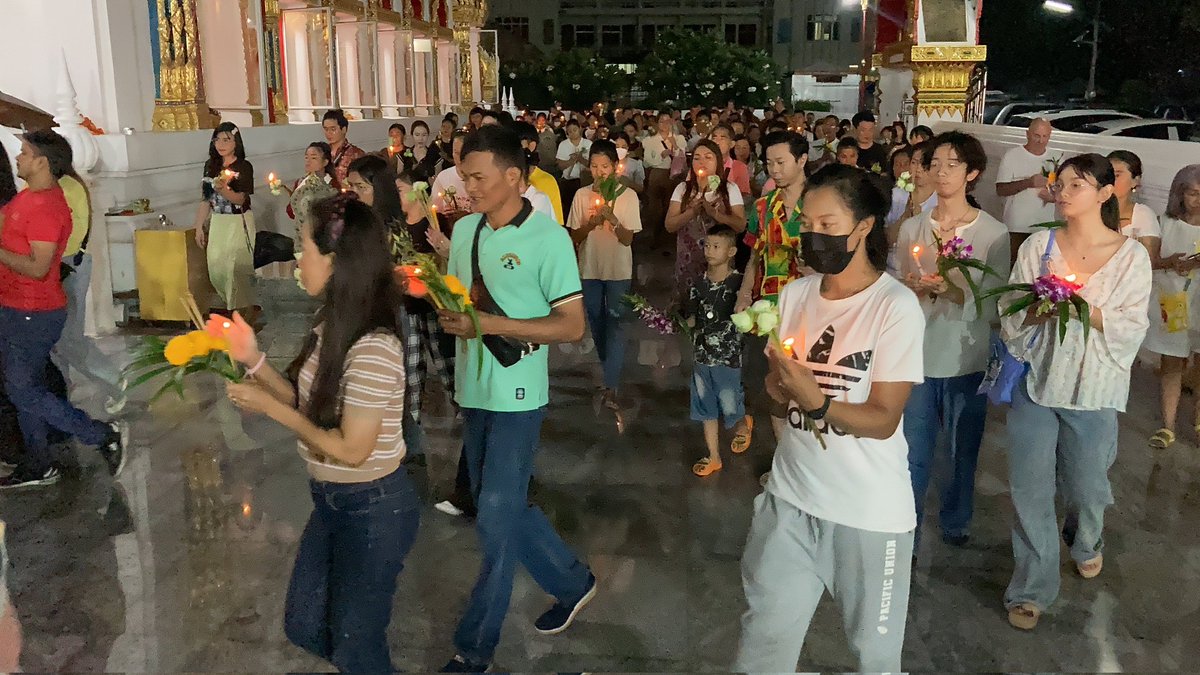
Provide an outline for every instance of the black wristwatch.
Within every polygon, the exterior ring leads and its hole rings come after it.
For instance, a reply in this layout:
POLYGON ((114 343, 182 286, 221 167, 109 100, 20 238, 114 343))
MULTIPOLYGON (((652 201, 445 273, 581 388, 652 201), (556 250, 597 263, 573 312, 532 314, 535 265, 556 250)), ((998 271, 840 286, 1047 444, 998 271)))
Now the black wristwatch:
POLYGON ((815 410, 809 411, 805 411, 805 415, 812 420, 820 420, 825 417, 830 407, 833 397, 834 396, 826 395, 822 406, 815 410))

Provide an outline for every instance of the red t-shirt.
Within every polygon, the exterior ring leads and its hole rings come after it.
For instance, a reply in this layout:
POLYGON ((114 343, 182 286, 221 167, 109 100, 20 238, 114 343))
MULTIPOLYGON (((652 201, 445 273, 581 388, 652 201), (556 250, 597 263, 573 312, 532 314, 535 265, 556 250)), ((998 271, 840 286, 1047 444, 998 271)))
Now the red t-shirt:
POLYGON ((57 245, 49 270, 43 279, 35 279, 19 274, 7 266, 0 263, 0 306, 25 311, 47 311, 63 309, 67 302, 60 278, 60 264, 72 227, 71 213, 61 188, 56 185, 51 189, 36 191, 24 189, 0 210, 4 218, 3 226, 0 230, 0 248, 21 255, 28 255, 31 251, 31 242, 53 242, 57 245))
POLYGON ((727 158, 725 164, 728 170, 727 177, 728 182, 735 184, 743 195, 751 194, 750 178, 748 168, 745 163, 738 160, 727 158))

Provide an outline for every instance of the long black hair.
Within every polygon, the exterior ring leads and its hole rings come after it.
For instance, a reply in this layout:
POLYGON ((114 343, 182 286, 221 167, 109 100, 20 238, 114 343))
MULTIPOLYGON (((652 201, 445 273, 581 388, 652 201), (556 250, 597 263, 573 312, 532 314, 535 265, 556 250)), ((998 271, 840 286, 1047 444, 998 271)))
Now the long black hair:
MULTIPOLYGON (((339 400, 346 357, 352 346, 363 336, 377 332, 392 333, 403 342, 402 295, 394 280, 387 230, 375 211, 349 194, 340 194, 314 204, 310 236, 322 255, 333 254, 333 269, 324 291, 324 303, 315 315, 315 325, 321 325, 322 334, 317 365, 307 404, 302 412, 316 425, 325 429, 338 428, 341 421, 339 400)), ((316 332, 311 332, 300 353, 286 370, 294 386, 299 382, 299 371, 317 347, 316 332)))
POLYGON ((371 206, 386 225, 390 225, 394 220, 401 219, 403 214, 398 191, 395 184, 395 173, 390 169, 386 160, 376 155, 366 155, 353 161, 348 168, 348 173, 358 173, 361 178, 372 185, 374 195, 371 206))
POLYGON ((210 139, 209 152, 209 158, 206 162, 204 176, 215 178, 223 169, 223 159, 216 150, 215 141, 218 135, 222 133, 228 133, 232 135, 235 141, 235 156, 238 161, 244 161, 246 156, 244 145, 238 127, 231 122, 223 122, 215 128, 210 139))
POLYGON ((17 194, 17 190, 13 173, 12 165, 8 155, 1 144, 0 147, 0 206, 7 204, 17 194))
POLYGON ((885 179, 864 169, 835 163, 826 166, 815 173, 807 182, 802 198, 817 189, 828 188, 835 190, 843 203, 850 211, 857 223, 873 216, 873 225, 866 237, 866 250, 870 264, 878 271, 886 271, 889 248, 886 230, 886 218, 891 205, 891 190, 885 179))
MULTIPOLYGON (((1081 175, 1093 178, 1096 182, 1097 189, 1116 184, 1115 171, 1110 161, 1102 155, 1095 153, 1087 153, 1070 158, 1063 162, 1060 167, 1058 173, 1060 177, 1067 168, 1072 168, 1081 175)), ((1114 231, 1120 232, 1120 212, 1119 201, 1115 193, 1101 205, 1101 217, 1105 226, 1114 231)))

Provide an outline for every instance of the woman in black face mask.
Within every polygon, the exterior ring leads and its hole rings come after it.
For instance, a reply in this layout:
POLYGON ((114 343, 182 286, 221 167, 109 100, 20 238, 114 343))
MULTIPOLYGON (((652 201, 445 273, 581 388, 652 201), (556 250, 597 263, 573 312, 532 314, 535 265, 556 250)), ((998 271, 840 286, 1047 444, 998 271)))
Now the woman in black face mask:
POLYGON ((845 630, 862 671, 900 671, 916 518, 901 417, 913 384, 922 382, 924 317, 914 293, 885 272, 888 250, 885 223, 891 197, 871 173, 851 166, 831 165, 812 176, 803 194, 801 246, 804 262, 819 273, 789 282, 780 295, 779 339, 768 348, 767 392, 789 408, 765 492, 758 499, 741 566, 750 611, 743 617, 742 634, 733 670, 740 672, 781 672, 794 670, 802 647, 805 630, 824 591, 831 589, 843 614, 845 630))

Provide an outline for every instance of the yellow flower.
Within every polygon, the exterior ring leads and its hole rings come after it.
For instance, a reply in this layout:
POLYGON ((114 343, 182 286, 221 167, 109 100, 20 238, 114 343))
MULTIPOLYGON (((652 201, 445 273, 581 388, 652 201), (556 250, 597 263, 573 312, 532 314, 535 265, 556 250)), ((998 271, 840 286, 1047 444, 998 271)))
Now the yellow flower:
POLYGON ((169 364, 175 366, 181 366, 185 365, 193 358, 195 349, 191 333, 186 335, 176 336, 170 340, 164 350, 164 355, 169 364))
POLYGON ((443 278, 447 288, 451 293, 467 298, 468 294, 467 290, 461 281, 455 275, 445 275, 443 278))

